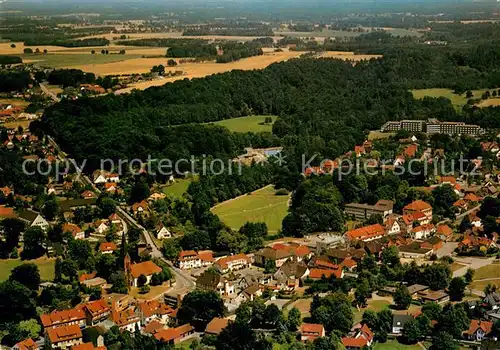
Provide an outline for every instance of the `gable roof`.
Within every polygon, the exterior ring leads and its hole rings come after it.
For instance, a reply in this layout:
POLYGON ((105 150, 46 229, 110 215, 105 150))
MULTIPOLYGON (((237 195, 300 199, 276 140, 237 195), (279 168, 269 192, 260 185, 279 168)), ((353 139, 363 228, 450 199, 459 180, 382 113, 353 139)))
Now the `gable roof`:
POLYGON ((470 321, 470 325, 468 330, 463 333, 466 334, 472 335, 476 333, 480 329, 487 335, 492 332, 493 324, 493 322, 477 320, 473 319, 470 321))
POLYGON ((446 224, 442 224, 437 227, 437 234, 443 235, 445 236, 449 236, 453 234, 453 230, 447 225, 446 224))
POLYGON ((29 338, 17 343, 14 348, 16 348, 20 350, 35 350, 39 348, 38 346, 32 338, 29 338))
POLYGON ((162 271, 162 269, 153 262, 151 261, 146 261, 139 263, 130 265, 130 269, 131 275, 135 278, 137 278, 142 275, 148 276, 162 271))
POLYGON ((341 340, 342 344, 347 348, 362 348, 367 345, 368 341, 363 337, 356 338, 350 337, 343 337, 341 340))
POLYGON ((49 338, 51 343, 54 344, 62 341, 66 341, 74 339, 82 338, 82 333, 80 327, 77 325, 70 325, 68 326, 64 326, 56 328, 52 328, 47 330, 47 334, 49 338))
POLYGON ((332 275, 334 275, 337 279, 341 278, 342 274, 342 269, 322 269, 314 268, 310 270, 309 278, 314 279, 319 279, 323 277, 328 278, 332 275))
POLYGON ((14 208, 6 207, 4 206, 0 206, 0 218, 4 219, 7 218, 14 218, 17 216, 15 212, 14 213, 14 208))
POLYGON ((110 310, 110 309, 108 305, 104 299, 100 299, 98 300, 92 301, 85 304, 84 307, 92 316, 99 315, 106 312, 110 310))
POLYGON ((19 218, 28 222, 31 224, 40 214, 34 211, 27 209, 29 210, 24 210, 19 213, 19 218))
POLYGON ((151 334, 155 334, 161 330, 164 329, 164 325, 158 321, 157 320, 153 320, 147 324, 143 329, 144 332, 147 333, 151 334))
POLYGON ((220 274, 216 273, 206 270, 197 278, 196 283, 197 286, 201 286, 207 288, 215 289, 219 283, 224 282, 225 282, 225 278, 220 275, 220 274))
POLYGON ((158 332, 153 336, 158 340, 166 342, 174 341, 173 340, 180 337, 184 334, 185 334, 195 330, 194 329, 190 324, 187 324, 174 328, 165 329, 158 332))
POLYGON ((303 323, 300 328, 300 333, 314 333, 319 335, 323 333, 324 331, 324 327, 322 324, 304 323, 303 323))
POLYGON ((431 206, 427 203, 421 200, 416 200, 409 204, 404 207, 403 210, 418 211, 423 211, 427 210, 432 209, 432 206, 431 206))
POLYGON ((224 329, 228 326, 229 320, 230 319, 224 318, 218 318, 216 317, 211 320, 206 327, 205 332, 205 333, 217 335, 224 329))
POLYGON ((103 252, 106 251, 113 251, 117 250, 117 247, 115 243, 113 242, 101 242, 99 246, 99 251, 103 252))
POLYGON ((82 308, 76 308, 65 310, 58 311, 56 310, 48 314, 44 314, 40 315, 40 319, 44 327, 50 327, 65 323, 72 322, 85 319, 85 314, 82 308))
POLYGON ((216 261, 215 264, 219 265, 222 268, 228 268, 228 264, 239 260, 245 260, 248 264, 250 261, 250 260, 246 254, 241 253, 239 254, 238 254, 222 258, 216 261))
POLYGON ((367 239, 381 235, 385 235, 385 231, 381 224, 375 224, 347 231, 345 235, 346 235, 348 239, 353 240, 358 239, 360 240, 367 239))

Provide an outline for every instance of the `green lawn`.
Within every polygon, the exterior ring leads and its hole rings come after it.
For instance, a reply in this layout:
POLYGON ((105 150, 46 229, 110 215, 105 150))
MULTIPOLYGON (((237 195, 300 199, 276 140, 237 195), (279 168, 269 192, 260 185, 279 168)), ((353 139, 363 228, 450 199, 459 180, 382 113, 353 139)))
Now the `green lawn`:
POLYGON ((272 132, 272 123, 268 124, 264 124, 265 117, 271 117, 273 124, 277 118, 277 116, 268 116, 258 115, 252 116, 228 119, 215 122, 212 124, 223 126, 234 132, 255 132, 253 133, 262 132, 272 132))
POLYGON ((248 195, 224 202, 219 205, 212 208, 212 212, 220 217, 219 218, 231 228, 237 230, 247 222, 262 222, 266 223, 270 233, 274 233, 281 229, 281 224, 283 219, 287 214, 289 196, 279 196, 275 195, 275 189, 271 186, 267 186, 259 190, 255 191, 248 195))
POLYGON ((50 259, 42 258, 40 259, 23 261, 16 259, 0 260, 0 282, 8 279, 10 275, 11 270, 16 267, 24 263, 33 263, 39 266, 40 274, 42 281, 50 281, 54 279, 54 275, 55 259, 50 259))
POLYGON ((37 61, 33 64, 40 66, 57 68, 61 67, 82 65, 87 64, 99 64, 117 62, 135 58, 140 58, 142 55, 133 55, 127 54, 123 55, 115 54, 104 55, 99 53, 93 55, 89 54, 49 54, 44 55, 32 54, 27 54, 21 55, 23 60, 37 61))
MULTIPOLYGON (((412 90, 414 98, 418 99, 422 99, 427 96, 430 97, 443 97, 448 98, 455 107, 460 108, 467 103, 466 93, 459 95, 455 94, 452 89, 434 88, 430 89, 424 89, 412 90)), ((473 98, 481 98, 482 94, 489 89, 481 89, 477 90, 472 90, 473 98)), ((491 92, 496 89, 491 89, 490 94, 491 92)))
POLYGON ((385 343, 377 343, 371 348, 374 350, 419 350, 423 349, 417 344, 413 345, 407 345, 397 342, 397 340, 389 340, 385 343))
POLYGON ((368 302, 368 306, 365 308, 361 308, 359 311, 357 308, 353 308, 354 314, 354 321, 357 322, 361 322, 363 313, 367 310, 371 310, 377 312, 390 307, 391 303, 389 301, 385 300, 377 300, 369 299, 368 302))
POLYGON ((167 195, 176 198, 181 198, 186 191, 193 180, 193 178, 189 178, 185 179, 175 179, 175 181, 173 184, 165 186, 162 190, 167 195))

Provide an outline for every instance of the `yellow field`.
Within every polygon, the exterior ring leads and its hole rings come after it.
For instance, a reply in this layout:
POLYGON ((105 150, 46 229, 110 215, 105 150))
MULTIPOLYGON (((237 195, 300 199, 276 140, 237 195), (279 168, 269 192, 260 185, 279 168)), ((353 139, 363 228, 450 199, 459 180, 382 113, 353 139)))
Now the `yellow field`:
POLYGON ((24 129, 28 129, 31 122, 31 120, 20 120, 16 121, 13 121, 0 124, 0 126, 2 126, 9 129, 16 129, 20 126, 24 129))
POLYGON ((29 105, 29 102, 25 100, 21 99, 13 98, 0 98, 0 104, 12 104, 12 105, 21 107, 25 107, 29 105))
POLYGON ((500 98, 489 98, 491 99, 484 100, 480 102, 477 106, 482 107, 499 106, 500 106, 500 98))
POLYGON ((383 56, 381 55, 370 55, 354 54, 354 52, 331 51, 330 51, 329 51, 322 53, 321 57, 334 58, 348 60, 360 61, 361 60, 368 60, 374 58, 379 58, 383 56))
MULTIPOLYGON (((245 41, 249 41, 254 40, 257 36, 222 36, 218 35, 200 36, 182 36, 182 32, 173 32, 169 33, 136 33, 126 34, 128 38, 126 39, 119 39, 116 41, 123 40, 145 39, 150 38, 171 38, 194 39, 220 40, 245 41)), ((99 35, 93 35, 84 38, 101 38, 103 37, 111 41, 116 37, 121 35, 115 34, 101 34, 99 35)), ((274 39, 278 41, 281 37, 275 35, 274 39)))
MULTIPOLYGON (((122 90, 118 90, 118 93, 124 93, 129 92, 133 89, 145 89, 152 86, 157 86, 164 85, 165 83, 187 78, 190 79, 203 77, 214 74, 227 72, 236 69, 245 70, 262 69, 273 63, 283 61, 300 56, 304 52, 279 52, 266 54, 262 56, 256 56, 225 64, 221 64, 213 62, 197 63, 185 63, 172 68, 167 68, 167 70, 178 71, 183 71, 184 75, 134 84, 127 88, 122 90)), ((112 74, 124 74, 138 72, 146 72, 150 70, 152 66, 160 64, 166 64, 167 59, 152 59, 142 58, 140 59, 129 60, 110 64, 90 65, 76 66, 75 68, 101 75, 112 74)))

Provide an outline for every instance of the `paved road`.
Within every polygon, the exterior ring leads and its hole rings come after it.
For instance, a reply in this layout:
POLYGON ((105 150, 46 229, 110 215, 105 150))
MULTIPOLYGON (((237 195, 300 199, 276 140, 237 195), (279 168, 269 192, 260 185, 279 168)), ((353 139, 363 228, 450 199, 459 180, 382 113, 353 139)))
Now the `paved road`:
POLYGON ((45 84, 41 83, 40 86, 41 90, 46 94, 55 102, 60 102, 61 99, 53 92, 48 89, 45 84))
POLYGON ((455 261, 459 263, 465 264, 468 265, 464 267, 453 272, 453 277, 459 277, 464 276, 468 268, 475 270, 487 265, 488 265, 494 262, 495 258, 488 258, 468 257, 454 257, 455 261))

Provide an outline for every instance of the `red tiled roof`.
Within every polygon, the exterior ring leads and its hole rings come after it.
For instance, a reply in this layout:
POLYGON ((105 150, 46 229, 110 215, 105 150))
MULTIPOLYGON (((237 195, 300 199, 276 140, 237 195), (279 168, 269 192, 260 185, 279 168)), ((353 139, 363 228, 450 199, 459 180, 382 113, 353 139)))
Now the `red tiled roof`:
POLYGON ((473 319, 470 321, 470 325, 468 330, 463 333, 467 334, 472 335, 476 333, 477 330, 481 329, 486 335, 490 333, 491 333, 493 326, 493 322, 477 320, 473 319))
POLYGON ((83 343, 72 347, 71 350, 106 350, 106 348, 105 346, 101 346, 95 347, 94 346, 92 342, 87 342, 89 343, 83 343))
POLYGON ((324 276, 326 277, 324 278, 328 278, 333 274, 337 278, 341 278, 342 274, 342 270, 340 269, 322 269, 314 268, 310 270, 309 278, 314 279, 320 279, 324 276))
POLYGON ((205 329, 205 333, 217 335, 224 329, 228 326, 229 320, 225 318, 213 318, 208 324, 205 329))
POLYGON ((153 336, 158 340, 166 342, 169 342, 177 338, 179 338, 184 334, 186 334, 194 330, 194 329, 190 324, 187 324, 174 328, 165 329, 158 332, 153 336))
POLYGON ((214 261, 213 254, 213 252, 211 251, 200 251, 199 253, 198 251, 198 256, 200 259, 201 260, 205 262, 210 262, 214 261))
POLYGON ((153 320, 146 325, 143 330, 145 333, 154 334, 155 334, 161 330, 164 329, 164 325, 159 322, 160 321, 153 320))
POLYGON ((82 338, 82 333, 80 327, 77 325, 70 325, 56 328, 52 328, 47 330, 47 334, 49 338, 51 343, 54 344, 58 343, 62 341, 67 341, 75 339, 82 338))
POLYGON ((77 234, 82 232, 82 229, 76 225, 72 223, 65 223, 62 227, 62 231, 64 232, 68 232, 72 234, 72 236, 76 236, 77 234))
POLYGON ((353 268, 353 267, 357 266, 357 262, 351 258, 349 257, 347 258, 345 258, 340 264, 341 267, 353 268))
POLYGON ((229 263, 239 260, 245 260, 248 264, 250 261, 250 259, 245 254, 241 253, 239 254, 238 254, 222 258, 216 261, 216 265, 217 264, 223 268, 227 268, 229 263))
POLYGON ((103 252, 108 251, 113 251, 117 250, 117 246, 116 245, 114 242, 102 242, 99 246, 99 251, 103 252))
POLYGON ((311 333, 320 335, 324 332, 324 328, 322 324, 303 323, 300 328, 300 332, 301 334, 306 333, 311 333))
POLYGON ((351 230, 346 232, 346 236, 351 240, 357 239, 360 240, 366 239, 374 237, 381 235, 384 235, 385 231, 383 227, 379 224, 375 224, 373 225, 367 226, 356 229, 351 230))
POLYGON ((449 183, 454 184, 456 183, 456 179, 452 176, 442 176, 439 180, 440 183, 445 183, 445 182, 449 183))
POLYGON ((412 144, 412 145, 407 146, 404 151, 405 156, 410 157, 414 157, 416 155, 418 147, 416 144, 412 144))
POLYGON ((314 265, 321 268, 322 267, 330 269, 338 269, 339 267, 338 265, 334 264, 327 260, 322 259, 321 257, 318 257, 314 259, 314 265))
POLYGON ((460 199, 456 201, 453 203, 454 208, 455 207, 465 207, 467 206, 467 202, 463 199, 460 199))
POLYGON ((173 313, 175 311, 171 307, 164 303, 162 303, 156 300, 150 300, 139 304, 139 308, 143 314, 145 318, 149 317, 153 315, 168 315, 173 313))
POLYGON ((199 257, 197 252, 193 250, 188 250, 184 251, 184 250, 179 253, 179 261, 190 260, 194 259, 198 259, 199 257))
POLYGON ((481 201, 482 199, 482 198, 473 193, 467 193, 469 194, 465 195, 464 200, 468 201, 477 202, 481 201))
POLYGON ((90 312, 92 316, 99 315, 106 312, 110 310, 110 309, 105 300, 101 299, 93 301, 91 301, 84 305, 85 308, 90 312))
POLYGON ((92 279, 96 276, 97 273, 95 272, 93 272, 89 274, 82 274, 79 278, 79 282, 83 282, 87 280, 92 279))
POLYGON ((421 200, 417 200, 407 205, 403 208, 403 210, 418 211, 423 211, 428 210, 433 208, 427 203, 421 200))
POLYGON ((361 327, 360 332, 362 332, 364 336, 368 341, 369 342, 374 338, 374 334, 372 330, 365 324, 361 327))
POLYGON ((142 275, 148 276, 162 271, 162 269, 153 262, 151 261, 146 261, 144 262, 139 263, 135 264, 132 264, 130 268, 131 270, 131 275, 135 278, 137 278, 142 275))
POLYGON ((367 345, 368 341, 364 338, 363 337, 355 338, 349 337, 345 337, 341 339, 343 345, 347 348, 347 347, 354 348, 362 348, 367 345))
POLYGON ((54 311, 48 314, 42 314, 40 317, 43 327, 50 327, 85 319, 85 314, 82 308, 74 308, 66 310, 58 311, 54 311))
POLYGON ((437 228, 437 233, 441 235, 448 236, 452 235, 453 234, 453 230, 447 225, 439 225, 437 228))
POLYGON ((39 348, 38 346, 32 338, 29 338, 15 344, 15 346, 20 350, 35 350, 39 348))
POLYGON ((16 213, 15 213, 13 208, 2 206, 0 206, 0 218, 13 218, 17 217, 16 213))

